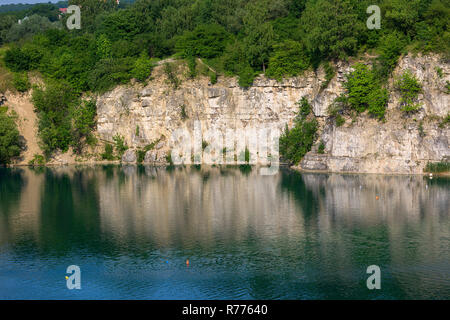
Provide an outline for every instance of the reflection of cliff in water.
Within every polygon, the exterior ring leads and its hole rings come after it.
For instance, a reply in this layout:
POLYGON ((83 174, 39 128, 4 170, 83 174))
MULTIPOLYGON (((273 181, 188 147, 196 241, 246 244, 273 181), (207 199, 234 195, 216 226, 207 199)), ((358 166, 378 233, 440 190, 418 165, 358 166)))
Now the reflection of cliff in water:
POLYGON ((62 253, 67 252, 78 245, 89 246, 89 240, 100 236, 96 179, 98 171, 92 168, 77 169, 73 167, 21 169, 16 173, 16 169, 6 169, 8 179, 0 179, 0 185, 5 183, 14 184, 15 188, 10 188, 8 193, 2 194, 6 199, 1 202, 3 207, 7 204, 7 208, 0 208, 0 228, 4 228, 0 234, 0 240, 13 244, 18 253, 34 251, 43 254, 48 250, 56 250, 62 253))
POLYGON ((450 280, 450 215, 449 211, 450 197, 450 179, 444 178, 431 179, 421 176, 340 175, 330 174, 289 173, 283 175, 281 187, 295 197, 299 206, 310 213, 305 214, 306 228, 310 234, 315 227, 322 238, 321 245, 327 259, 333 258, 340 266, 363 257, 369 263, 390 265, 392 278, 410 296, 449 296, 450 280), (365 244, 365 249, 361 250, 361 244, 365 244), (411 278, 415 284, 411 287, 411 278))
POLYGON ((112 181, 116 183, 102 183, 99 189, 102 227, 104 231, 113 230, 116 237, 132 237, 138 240, 150 239, 160 246, 178 245, 182 246, 185 241, 194 241, 201 245, 213 245, 216 239, 224 239, 228 241, 237 241, 249 237, 249 233, 266 233, 268 237, 282 229, 285 234, 297 233, 302 216, 291 210, 292 205, 287 196, 281 197, 277 192, 280 176, 260 176, 257 170, 238 170, 234 168, 203 166, 200 170, 194 167, 178 168, 168 171, 164 168, 129 166, 115 171, 112 181), (266 226, 271 226, 277 230, 267 230, 266 226))
POLYGON ((78 167, 48 168, 35 172, 28 169, 0 169, 0 248, 9 244, 17 256, 25 257, 27 253, 37 254, 41 257, 60 256, 82 251, 94 256, 132 256, 144 259, 163 256, 168 252, 173 256, 195 255, 221 262, 211 267, 214 272, 246 270, 255 275, 255 290, 268 287, 268 292, 277 292, 280 274, 300 292, 307 284, 298 279, 307 279, 312 291, 330 294, 316 296, 322 298, 345 297, 345 291, 354 292, 355 281, 366 278, 364 267, 374 263, 381 267, 387 280, 382 284, 402 291, 396 296, 425 297, 448 297, 450 272, 448 268, 450 253, 449 179, 408 176, 351 175, 298 173, 285 170, 274 176, 261 176, 257 169, 226 167, 175 167, 170 169, 138 166, 78 167), (273 274, 273 282, 264 276, 261 284, 257 278, 262 266, 277 266, 263 272, 273 274))

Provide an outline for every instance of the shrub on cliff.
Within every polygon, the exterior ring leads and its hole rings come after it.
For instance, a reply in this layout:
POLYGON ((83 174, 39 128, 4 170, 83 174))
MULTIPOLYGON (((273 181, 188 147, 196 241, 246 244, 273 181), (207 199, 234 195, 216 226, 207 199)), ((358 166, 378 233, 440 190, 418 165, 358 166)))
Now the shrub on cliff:
POLYGON ((6 114, 6 112, 0 112, 0 165, 9 164, 13 158, 19 156, 22 148, 22 144, 20 138, 19 132, 14 118, 6 114))
POLYGON ((306 99, 304 97, 299 104, 300 109, 299 114, 296 118, 293 128, 289 129, 286 125, 285 131, 280 138, 279 152, 284 160, 288 161, 292 164, 298 164, 307 152, 309 152, 315 140, 318 127, 318 123, 316 119, 310 115, 312 109, 306 99))
POLYGON ((104 152, 101 154, 101 158, 104 160, 108 160, 111 161, 115 159, 113 152, 113 146, 110 144, 105 144, 104 148, 104 152))
POLYGON ((418 111, 422 105, 418 101, 418 96, 422 91, 422 87, 417 78, 408 70, 406 70, 396 79, 395 84, 395 88, 399 91, 400 95, 400 104, 401 110, 407 113, 412 113, 418 111))
POLYGON ((83 101, 72 106, 70 113, 72 120, 72 130, 71 128, 72 138, 71 145, 76 153, 80 154, 82 151, 86 143, 91 144, 95 142, 96 140, 92 132, 95 128, 96 105, 96 101, 93 99, 89 100, 83 101))
POLYGON ((45 88, 35 88, 32 98, 35 108, 39 118, 38 127, 41 140, 42 149, 47 157, 53 152, 57 150, 64 152, 68 150, 69 146, 73 146, 75 153, 81 153, 85 143, 91 143, 96 140, 92 134, 95 126, 96 106, 95 100, 81 100, 68 83, 52 81, 47 84, 45 88))
POLYGON ((45 88, 36 88, 33 92, 32 100, 39 117, 38 128, 42 144, 42 148, 46 156, 49 156, 53 151, 60 150, 64 152, 67 151, 72 140, 71 131, 70 106, 75 102, 76 96, 71 88, 67 83, 59 82, 49 82, 45 88))
POLYGON ((205 24, 197 26, 193 31, 185 31, 183 35, 179 37, 176 42, 176 50, 186 58, 190 56, 208 58, 213 58, 222 54, 228 41, 230 40, 231 36, 222 26, 215 24, 205 24))
POLYGON ((141 82, 146 80, 150 75, 152 70, 152 65, 153 65, 146 52, 143 52, 137 60, 135 61, 133 69, 131 71, 131 75, 136 79, 141 82))
POLYGON ((124 140, 124 137, 118 134, 116 134, 113 138, 116 152, 117 152, 119 158, 121 159, 123 155, 128 148, 124 140))
POLYGON ((443 172, 449 172, 450 170, 450 162, 446 161, 442 161, 440 162, 431 163, 429 161, 424 169, 424 172, 432 172, 436 173, 443 172))
POLYGON ((346 76, 346 80, 344 84, 345 92, 344 96, 349 107, 360 113, 368 110, 370 114, 380 119, 384 117, 386 107, 389 96, 387 90, 382 87, 380 82, 372 69, 363 64, 356 64, 354 67, 354 71, 350 73, 346 76))
POLYGON ((29 90, 31 86, 29 81, 28 76, 26 72, 22 73, 15 73, 13 77, 13 84, 16 90, 20 92, 25 92, 29 90))
POLYGON ((266 75, 279 81, 281 81, 283 77, 290 76, 294 76, 298 75, 303 71, 307 69, 309 65, 309 60, 305 49, 301 43, 290 40, 286 40, 281 43, 273 46, 274 52, 269 59, 269 66, 267 70, 266 75))

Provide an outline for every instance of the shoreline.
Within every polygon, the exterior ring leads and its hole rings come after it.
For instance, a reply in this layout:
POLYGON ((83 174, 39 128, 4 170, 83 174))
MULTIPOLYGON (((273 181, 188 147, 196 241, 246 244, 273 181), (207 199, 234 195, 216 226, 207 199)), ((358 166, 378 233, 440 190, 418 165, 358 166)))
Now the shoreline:
MULTIPOLYGON (((202 166, 211 167, 219 167, 223 166, 238 167, 244 165, 248 165, 252 167, 268 167, 254 164, 219 164, 215 165, 207 164, 189 164, 177 165, 150 163, 124 163, 119 160, 112 161, 100 161, 65 163, 53 163, 41 165, 31 165, 22 163, 20 164, 12 164, 2 167, 7 168, 24 168, 22 167, 35 168, 43 167, 50 168, 60 167, 81 166, 113 165, 122 166, 129 166, 168 167, 202 166)), ((435 172, 412 173, 390 172, 392 173, 374 172, 342 171, 316 170, 311 170, 303 169, 297 166, 290 166, 286 164, 280 164, 280 168, 286 168, 295 172, 302 173, 331 174, 358 175, 372 175, 395 176, 428 176, 431 174, 435 177, 450 177, 450 171, 446 172, 435 172)))

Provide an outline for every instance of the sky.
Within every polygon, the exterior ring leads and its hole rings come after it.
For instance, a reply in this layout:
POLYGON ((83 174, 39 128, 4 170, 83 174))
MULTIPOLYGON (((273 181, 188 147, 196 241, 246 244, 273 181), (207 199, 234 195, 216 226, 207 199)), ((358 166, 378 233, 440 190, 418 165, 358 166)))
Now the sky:
POLYGON ((53 2, 58 2, 58 0, 21 0, 0 0, 0 5, 9 4, 16 4, 20 3, 25 4, 44 3, 53 2))

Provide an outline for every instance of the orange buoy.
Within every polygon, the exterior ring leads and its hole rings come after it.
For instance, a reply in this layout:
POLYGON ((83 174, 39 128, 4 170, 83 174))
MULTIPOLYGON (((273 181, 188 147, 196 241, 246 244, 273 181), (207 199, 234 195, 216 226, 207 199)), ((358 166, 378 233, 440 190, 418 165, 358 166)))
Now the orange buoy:
POLYGON ((186 265, 189 266, 189 260, 186 260, 186 265))

